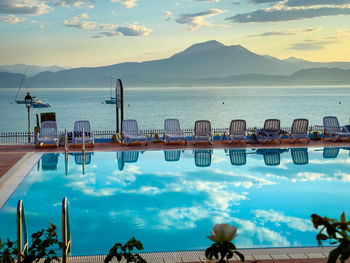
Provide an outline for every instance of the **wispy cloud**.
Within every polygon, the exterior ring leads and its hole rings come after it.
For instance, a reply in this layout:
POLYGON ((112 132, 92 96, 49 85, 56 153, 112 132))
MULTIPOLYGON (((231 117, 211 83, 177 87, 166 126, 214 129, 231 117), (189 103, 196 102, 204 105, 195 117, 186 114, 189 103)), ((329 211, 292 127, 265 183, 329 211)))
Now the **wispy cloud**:
POLYGON ((167 21, 171 20, 172 16, 172 12, 167 10, 163 12, 164 15, 167 21))
POLYGON ((246 13, 237 14, 233 16, 225 19, 234 22, 242 23, 261 22, 269 22, 290 21, 327 16, 346 15, 350 15, 350 5, 332 6, 333 5, 327 6, 308 6, 300 6, 292 7, 288 6, 288 2, 285 2, 277 4, 271 8, 265 8, 246 13))
POLYGON ((306 0, 308 1, 302 0, 289 0, 287 1, 286 1, 285 5, 292 7, 301 6, 314 6, 339 5, 346 5, 350 4, 350 0, 306 0))
POLYGON ((91 8, 95 7, 90 3, 93 1, 89 0, 53 0, 55 5, 56 5, 68 8, 68 7, 81 8, 91 8))
POLYGON ((26 19, 24 18, 17 17, 13 15, 8 15, 10 16, 0 16, 0 21, 5 22, 12 24, 15 24, 23 22, 26 19))
POLYGON ((319 27, 312 27, 308 28, 294 29, 277 31, 273 30, 270 30, 261 34, 252 35, 246 36, 249 37, 262 37, 275 36, 294 35, 304 34, 316 32, 321 30, 323 28, 319 27))
POLYGON ((94 21, 82 20, 88 18, 88 14, 84 13, 79 16, 76 16, 69 20, 66 20, 62 23, 65 25, 69 27, 73 27, 85 30, 95 30, 97 27, 97 22, 94 21))
POLYGON ((220 2, 220 0, 193 0, 196 2, 220 2))
POLYGON ((289 49, 294 50, 305 51, 320 50, 325 49, 329 44, 333 44, 336 42, 334 41, 330 41, 324 40, 318 41, 320 40, 307 40, 303 42, 294 43, 290 45, 289 49))
POLYGON ((35 0, 1 0, 0 3, 0 13, 7 14, 13 14, 31 15, 33 16, 42 14, 47 13, 53 10, 53 8, 52 8, 43 1, 35 0))
POLYGON ((144 26, 140 25, 136 22, 132 23, 134 24, 129 24, 122 26, 110 24, 101 24, 99 28, 106 31, 100 32, 96 35, 92 37, 94 38, 99 38, 117 36, 148 36, 152 31, 151 29, 147 28, 144 26))
MULTIPOLYGON (((219 9, 208 9, 208 10, 201 12, 189 14, 181 14, 176 18, 175 19, 176 22, 180 24, 184 24, 190 26, 185 30, 190 31, 194 31, 202 27, 211 27, 215 25, 206 21, 205 22, 205 18, 211 17, 220 14, 227 12, 219 9)), ((217 25, 216 26, 223 26, 221 25, 217 25)))
POLYGON ((138 4, 136 3, 140 0, 109 0, 112 2, 119 2, 124 6, 127 8, 131 8, 137 6, 138 4))

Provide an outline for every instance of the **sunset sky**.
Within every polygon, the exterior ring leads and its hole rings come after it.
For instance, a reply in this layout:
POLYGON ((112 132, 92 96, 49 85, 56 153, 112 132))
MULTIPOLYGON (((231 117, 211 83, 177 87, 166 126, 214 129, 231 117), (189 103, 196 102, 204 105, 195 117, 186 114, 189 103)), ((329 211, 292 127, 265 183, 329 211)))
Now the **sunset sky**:
POLYGON ((68 67, 95 66, 107 65, 130 61, 141 61, 165 58, 183 50, 193 44, 214 39, 226 45, 241 45, 255 53, 274 56, 280 59, 285 59, 292 56, 313 61, 350 61, 350 0, 177 0, 4 0, 0 0, 0 64, 5 65, 22 63, 36 65, 56 65, 68 67))

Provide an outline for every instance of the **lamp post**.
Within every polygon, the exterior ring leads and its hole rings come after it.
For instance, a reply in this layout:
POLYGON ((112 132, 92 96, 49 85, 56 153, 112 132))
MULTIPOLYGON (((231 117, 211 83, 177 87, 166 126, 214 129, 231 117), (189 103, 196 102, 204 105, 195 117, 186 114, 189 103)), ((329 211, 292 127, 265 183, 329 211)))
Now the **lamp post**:
POLYGON ((33 99, 30 95, 29 92, 28 92, 24 99, 25 99, 25 104, 27 108, 28 114, 28 140, 29 144, 31 142, 30 129, 30 109, 32 105, 33 99))

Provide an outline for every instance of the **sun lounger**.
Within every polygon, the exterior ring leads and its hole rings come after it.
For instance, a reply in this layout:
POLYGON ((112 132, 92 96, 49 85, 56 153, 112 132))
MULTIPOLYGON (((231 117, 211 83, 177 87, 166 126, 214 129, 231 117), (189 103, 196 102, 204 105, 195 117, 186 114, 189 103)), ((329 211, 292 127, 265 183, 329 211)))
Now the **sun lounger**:
POLYGON ((55 121, 45 121, 41 123, 40 133, 38 134, 37 135, 37 142, 36 146, 42 146, 46 144, 52 144, 57 146, 58 148, 59 140, 57 129, 57 125, 55 121))
POLYGON ((322 139, 323 138, 324 140, 325 136, 327 136, 329 135, 333 141, 337 141, 343 138, 350 138, 350 132, 346 126, 341 127, 337 118, 338 117, 332 116, 327 116, 323 118, 324 132, 322 139))
POLYGON ((308 131, 308 125, 309 121, 306 119, 295 119, 293 122, 290 133, 289 134, 289 139, 291 143, 295 143, 298 139, 306 139, 308 143, 310 140, 307 133, 308 131))
POLYGON ((78 120, 80 121, 75 121, 74 126, 74 130, 72 134, 72 141, 73 145, 78 144, 82 144, 83 142, 83 129, 85 134, 84 137, 85 144, 92 144, 90 145, 94 146, 94 134, 92 130, 91 131, 90 122, 87 120, 78 120))
POLYGON ((186 145, 187 144, 187 140, 186 139, 183 131, 180 127, 180 124, 178 119, 166 119, 164 122, 163 141, 167 144, 171 141, 184 141, 186 145))
POLYGON ((122 125, 122 131, 121 135, 123 144, 124 142, 127 146, 131 142, 138 142, 136 141, 142 142, 142 140, 145 144, 146 145, 148 144, 147 140, 143 134, 143 132, 139 130, 138 125, 136 120, 129 119, 127 120, 123 120, 122 125))
POLYGON ((195 144, 200 140, 208 140, 210 144, 213 144, 213 140, 212 136, 211 125, 209 121, 207 120, 197 120, 195 123, 194 127, 193 136, 193 144, 195 144))
POLYGON ((282 138, 280 134, 280 120, 276 119, 268 119, 264 121, 264 126, 262 129, 258 129, 257 131, 258 139, 259 141, 259 138, 261 143, 265 143, 269 140, 273 140, 277 139, 281 144, 282 138))
POLYGON ((307 148, 291 148, 291 156, 294 164, 297 165, 303 165, 308 164, 308 153, 307 148))
POLYGON ((225 132, 225 133, 227 137, 227 141, 228 143, 232 143, 233 141, 237 141, 244 140, 242 141, 246 142, 246 122, 245 120, 237 119, 231 121, 229 130, 225 132))
POLYGON ((197 167, 209 167, 211 164, 212 155, 213 151, 211 150, 193 150, 194 154, 195 164, 197 167))

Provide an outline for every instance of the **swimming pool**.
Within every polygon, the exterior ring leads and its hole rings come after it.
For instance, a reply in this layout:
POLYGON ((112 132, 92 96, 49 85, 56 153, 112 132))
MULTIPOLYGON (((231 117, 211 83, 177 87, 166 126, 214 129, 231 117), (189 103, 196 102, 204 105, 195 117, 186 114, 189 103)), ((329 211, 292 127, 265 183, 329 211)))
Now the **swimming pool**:
POLYGON ((115 242, 126 242, 130 237, 134 236, 143 243, 146 252, 206 249, 211 243, 206 237, 215 223, 228 223, 238 226, 238 237, 234 240, 238 248, 277 247, 318 246, 310 219, 312 213, 338 218, 341 213, 350 211, 349 170, 350 165, 349 148, 292 148, 290 149, 262 149, 202 150, 186 151, 106 152, 86 153, 85 164, 81 154, 70 154, 68 160, 68 166, 63 154, 44 154, 39 162, 19 186, 9 200, 0 210, 0 237, 15 240, 16 221, 15 217, 17 200, 23 199, 26 215, 27 229, 31 233, 47 226, 50 221, 57 225, 60 233, 61 229, 61 201, 64 196, 68 196, 72 238, 72 255, 106 254, 115 242))

